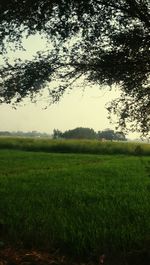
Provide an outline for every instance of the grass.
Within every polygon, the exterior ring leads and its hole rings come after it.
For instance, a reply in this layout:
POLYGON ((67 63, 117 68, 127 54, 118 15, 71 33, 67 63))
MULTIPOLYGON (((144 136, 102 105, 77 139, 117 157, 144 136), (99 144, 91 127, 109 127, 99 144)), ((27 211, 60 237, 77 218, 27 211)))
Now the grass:
POLYGON ((114 142, 108 141, 104 142, 96 140, 58 140, 31 138, 20 138, 4 137, 0 137, 0 149, 8 149, 19 150, 39 152, 47 152, 68 153, 101 154, 116 154, 139 155, 150 155, 150 144, 135 143, 123 142, 114 142))
MULTIPOLYGON (((14 245, 19 242, 28 247, 56 248, 76 254, 91 254, 96 255, 100 253, 126 252, 130 251, 148 249, 150 238, 150 169, 150 157, 146 156, 109 155, 73 154, 48 153, 36 152, 29 152, 13 150, 0 150, 0 214, 1 240, 11 241, 14 245)), ((30 141, 35 144, 34 140, 30 141)))

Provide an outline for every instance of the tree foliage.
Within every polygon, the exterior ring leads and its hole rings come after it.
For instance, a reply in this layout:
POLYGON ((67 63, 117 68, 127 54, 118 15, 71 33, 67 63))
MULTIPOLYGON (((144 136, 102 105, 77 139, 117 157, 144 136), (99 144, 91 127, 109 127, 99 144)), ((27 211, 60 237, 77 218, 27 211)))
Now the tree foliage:
POLYGON ((70 130, 69 130, 62 132, 60 130, 56 129, 54 129, 53 134, 53 138, 56 139, 64 138, 65 139, 95 139, 104 140, 102 139, 109 140, 126 141, 126 138, 123 132, 115 132, 115 131, 110 129, 106 129, 102 131, 98 131, 97 134, 92 128, 88 128, 78 127, 77 128, 70 130))
POLYGON ((62 134, 62 138, 69 139, 94 139, 96 138, 96 134, 94 130, 91 128, 85 128, 80 127, 70 130, 66 131, 63 133, 62 134))
POLYGON ((1 80, 0 98, 1 102, 11 103, 12 101, 19 102, 28 95, 32 97, 51 81, 55 79, 62 81, 58 86, 49 90, 50 97, 52 102, 58 101, 68 88, 70 88, 73 82, 82 75, 86 77, 87 82, 97 83, 101 85, 118 85, 121 89, 122 93, 120 98, 112 102, 108 107, 109 112, 118 115, 118 124, 121 128, 125 128, 127 123, 131 122, 131 130, 141 131, 144 134, 148 133, 150 128, 150 58, 150 4, 149 0, 73 0, 1 0, 0 5, 0 43, 1 53, 5 58, 6 64, 1 67, 0 72, 1 80), (38 53, 35 59, 31 61, 22 61, 18 60, 11 66, 7 59, 7 52, 8 44, 21 49, 22 34, 29 36, 38 32, 49 40, 54 47, 44 53, 38 53))
POLYGON ((99 139, 111 140, 122 141, 126 141, 126 138, 123 132, 115 132, 114 130, 110 129, 105 129, 107 130, 99 131, 98 130, 97 137, 99 139))

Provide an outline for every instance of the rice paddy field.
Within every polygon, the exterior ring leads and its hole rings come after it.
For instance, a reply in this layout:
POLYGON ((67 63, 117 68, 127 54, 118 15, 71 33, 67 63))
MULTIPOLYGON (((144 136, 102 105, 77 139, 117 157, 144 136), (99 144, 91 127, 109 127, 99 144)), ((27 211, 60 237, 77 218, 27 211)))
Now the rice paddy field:
MULTIPOLYGON (((63 141, 5 138, 0 138, 0 244, 10 244, 27 248, 52 249, 58 249, 64 253, 74 256, 98 257, 103 254, 107 256, 116 255, 130 255, 132 253, 141 257, 146 257, 146 262, 150 262, 150 145, 146 144, 117 143, 92 141, 63 141)), ((115 264, 108 260, 107 265, 115 264)), ((148 264, 143 261, 141 265, 148 264)), ((118 264, 130 264, 126 262, 118 264)))

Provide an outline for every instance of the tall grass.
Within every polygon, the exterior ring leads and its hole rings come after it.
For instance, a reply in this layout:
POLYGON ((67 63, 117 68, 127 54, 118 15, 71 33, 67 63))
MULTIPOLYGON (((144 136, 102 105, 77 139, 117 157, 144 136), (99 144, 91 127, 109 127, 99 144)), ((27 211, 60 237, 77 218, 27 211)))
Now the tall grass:
POLYGON ((9 150, 0 150, 0 212, 1 240, 10 241, 14 244, 19 242, 26 246, 35 246, 49 248, 58 248, 74 254, 91 254, 109 253, 116 251, 121 251, 125 252, 135 250, 148 249, 150 236, 150 177, 149 173, 150 165, 150 157, 117 156, 105 156, 72 154, 53 154, 17 151, 9 150))
POLYGON ((150 144, 129 143, 127 142, 108 142, 110 141, 103 142, 95 140, 54 140, 46 139, 24 138, 12 138, 6 137, 8 138, 1 137, 0 140, 0 149, 10 149, 19 150, 32 151, 36 152, 38 151, 47 152, 70 153, 74 153, 97 154, 117 154, 140 155, 150 155, 150 144))

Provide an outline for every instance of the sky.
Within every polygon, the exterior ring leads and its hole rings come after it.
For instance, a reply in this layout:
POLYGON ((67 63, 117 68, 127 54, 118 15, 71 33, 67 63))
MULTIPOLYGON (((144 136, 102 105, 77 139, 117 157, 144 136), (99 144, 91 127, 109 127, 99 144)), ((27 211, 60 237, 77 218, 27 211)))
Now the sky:
POLYGON ((39 101, 35 104, 31 103, 27 101, 21 106, 14 110, 11 106, 5 104, 0 106, 0 118, 1 122, 0 126, 0 130, 17 131, 19 130, 24 131, 30 131, 34 130, 38 131, 51 133, 54 128, 63 131, 67 129, 72 129, 78 127, 87 127, 95 129, 96 131, 112 127, 108 119, 107 118, 108 114, 105 105, 112 98, 114 98, 114 92, 105 91, 101 91, 98 87, 95 86, 91 87, 86 87, 84 93, 79 87, 73 89, 70 93, 65 95, 63 99, 59 103, 49 106, 45 110, 46 102, 39 99, 39 101))
MULTIPOLYGON (((59 103, 51 105, 45 110, 46 103, 45 99, 48 100, 48 96, 45 91, 42 98, 39 98, 36 104, 28 101, 30 100, 24 100, 22 104, 17 109, 13 109, 11 105, 4 104, 0 106, 0 131, 37 131, 41 132, 52 133, 54 129, 58 129, 62 131, 73 129, 77 127, 85 127, 92 128, 96 131, 103 130, 107 128, 115 129, 115 125, 110 124, 110 122, 107 117, 108 115, 105 105, 113 99, 119 96, 119 88, 113 89, 110 92, 108 87, 101 89, 98 86, 94 85, 89 87, 87 85, 83 90, 80 86, 75 86, 73 90, 68 94, 63 97, 59 103)), ((20 51, 13 52, 9 51, 10 62, 16 57, 23 59, 31 59, 33 55, 35 55, 38 50, 44 50, 46 46, 46 43, 44 39, 41 39, 39 35, 37 35, 24 40, 23 42, 26 52, 20 51)), ((134 138, 138 137, 138 134, 129 134, 129 138, 134 138)))

